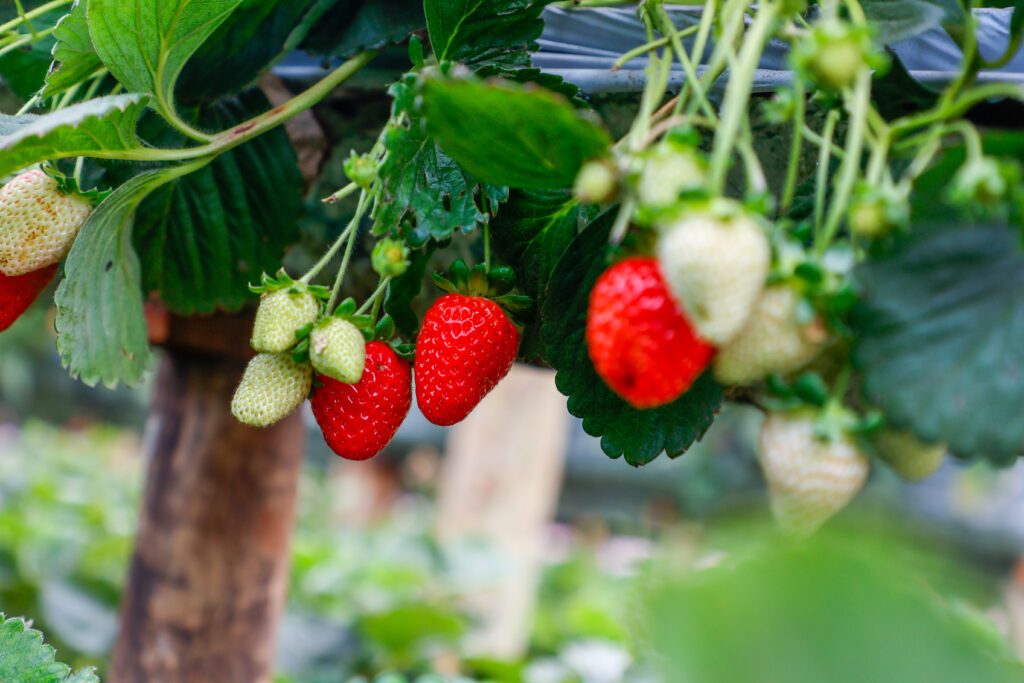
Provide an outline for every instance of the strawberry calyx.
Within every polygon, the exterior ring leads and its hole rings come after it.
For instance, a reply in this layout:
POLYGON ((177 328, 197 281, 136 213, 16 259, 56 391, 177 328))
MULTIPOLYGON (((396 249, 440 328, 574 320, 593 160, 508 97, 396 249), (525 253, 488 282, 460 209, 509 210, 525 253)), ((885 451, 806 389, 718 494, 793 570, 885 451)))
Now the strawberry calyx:
POLYGON ((455 293, 473 297, 483 297, 494 301, 509 312, 516 313, 528 310, 534 303, 532 298, 511 293, 515 286, 515 274, 512 268, 505 266, 499 266, 488 268, 482 264, 470 269, 462 259, 457 259, 449 268, 448 278, 436 272, 430 276, 436 287, 447 293, 455 293))
POLYGON ((377 330, 380 326, 380 322, 375 326, 372 316, 355 313, 357 309, 355 300, 350 297, 342 301, 337 307, 334 312, 304 326, 296 331, 296 336, 300 341, 292 351, 293 359, 297 362, 308 362, 310 357, 310 336, 315 328, 328 326, 333 320, 343 320, 349 322, 359 330, 367 342, 377 339, 377 330))
POLYGON ((261 294, 287 289, 294 293, 308 292, 319 299, 325 300, 331 295, 328 287, 317 285, 311 285, 301 281, 297 281, 290 277, 282 267, 273 277, 262 272, 260 284, 256 285, 250 283, 249 288, 252 293, 261 294))
POLYGON ((87 201, 95 207, 114 191, 112 189, 102 190, 94 189, 86 191, 82 189, 77 181, 74 177, 70 177, 61 172, 51 164, 43 164, 40 168, 45 174, 56 182, 58 191, 63 195, 73 196, 81 198, 87 201))

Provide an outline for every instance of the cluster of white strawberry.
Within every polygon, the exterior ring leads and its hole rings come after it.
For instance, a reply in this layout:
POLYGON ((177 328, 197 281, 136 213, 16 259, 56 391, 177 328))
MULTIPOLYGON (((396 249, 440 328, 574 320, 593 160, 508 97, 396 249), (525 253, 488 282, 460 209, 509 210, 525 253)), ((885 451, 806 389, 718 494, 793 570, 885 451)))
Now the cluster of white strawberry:
MULTIPOLYGON (((576 195, 585 201, 603 202, 625 194, 636 207, 630 222, 651 228, 656 236, 655 255, 669 290, 697 335, 716 348, 712 368, 714 377, 725 386, 755 385, 773 376, 788 377, 815 361, 828 341, 828 329, 809 297, 805 280, 794 276, 794 263, 804 259, 777 258, 774 270, 768 223, 733 199, 703 196, 704 165, 697 149, 665 139, 640 154, 618 162, 604 161, 586 163, 577 179, 576 195)), ((843 396, 834 396, 826 407, 804 404, 768 412, 759 441, 759 458, 766 478, 772 508, 782 527, 795 533, 810 533, 850 501, 863 486, 869 474, 871 449, 909 479, 926 476, 937 468, 946 452, 943 445, 924 446, 909 434, 882 429, 875 431, 866 450, 855 433, 856 415, 841 405, 843 396)))

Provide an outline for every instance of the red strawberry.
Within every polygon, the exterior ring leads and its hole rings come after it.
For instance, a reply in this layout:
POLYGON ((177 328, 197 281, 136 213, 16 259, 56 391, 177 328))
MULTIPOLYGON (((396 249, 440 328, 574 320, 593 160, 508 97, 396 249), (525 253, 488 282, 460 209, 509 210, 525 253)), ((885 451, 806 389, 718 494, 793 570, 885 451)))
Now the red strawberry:
POLYGON ((390 346, 381 342, 366 343, 366 364, 360 381, 354 384, 347 384, 323 375, 316 376, 321 384, 313 389, 311 401, 312 411, 328 445, 339 456, 353 460, 365 460, 379 453, 393 437, 410 409, 412 394, 412 378, 410 365, 398 356, 390 346))
POLYGON ((445 426, 454 424, 464 419, 510 370, 518 348, 518 332, 500 306, 490 299, 459 294, 447 294, 436 301, 426 314, 416 345, 415 368, 417 403, 424 416, 434 424, 445 426))
POLYGON ((620 396, 635 408, 651 408, 670 403, 684 393, 709 364, 716 349, 700 338, 673 300, 656 259, 647 257, 632 257, 611 266, 599 277, 590 294, 586 333, 589 354, 599 376, 620 396))
POLYGON ((55 263, 48 266, 16 276, 8 276, 0 272, 0 331, 6 330, 24 313, 53 278, 59 266, 55 263))

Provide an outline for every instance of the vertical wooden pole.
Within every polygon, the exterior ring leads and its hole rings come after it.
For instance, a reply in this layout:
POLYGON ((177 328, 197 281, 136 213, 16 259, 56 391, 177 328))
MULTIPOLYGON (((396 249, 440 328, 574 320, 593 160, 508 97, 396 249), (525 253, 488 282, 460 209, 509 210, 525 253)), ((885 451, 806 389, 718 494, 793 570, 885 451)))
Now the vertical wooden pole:
POLYGON ((467 644, 474 652, 501 657, 520 657, 527 643, 530 615, 536 600, 536 590, 543 559, 544 536, 555 510, 562 478, 568 435, 569 420, 564 397, 555 389, 553 371, 518 365, 483 401, 468 418, 450 431, 439 491, 438 538, 445 544, 473 538, 488 542, 500 556, 504 572, 467 597, 467 606, 479 620, 479 625, 467 644))
MULTIPOLYGON (((304 426, 298 413, 263 431, 240 425, 230 414, 229 401, 245 363, 238 358, 171 347, 159 368, 154 404, 144 440, 148 471, 138 536, 121 611, 121 624, 108 679, 113 683, 259 683, 270 681, 277 623, 283 607, 289 568, 289 542, 293 522, 297 483, 304 451, 304 426)), ((222 331, 209 322, 194 331, 222 341, 222 331)), ((246 348, 244 336, 236 347, 246 348)))

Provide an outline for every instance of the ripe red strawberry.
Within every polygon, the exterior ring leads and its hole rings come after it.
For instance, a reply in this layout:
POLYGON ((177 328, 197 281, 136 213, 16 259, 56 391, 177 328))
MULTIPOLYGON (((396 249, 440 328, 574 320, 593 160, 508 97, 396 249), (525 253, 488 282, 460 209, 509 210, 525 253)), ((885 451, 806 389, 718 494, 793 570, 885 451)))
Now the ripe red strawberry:
POLYGON ((6 330, 24 313, 53 278, 58 268, 57 264, 50 265, 18 276, 8 276, 0 272, 0 331, 6 330))
POLYGON ((436 301, 424 317, 416 348, 415 360, 416 394, 418 406, 428 421, 441 426, 452 425, 464 419, 510 370, 518 348, 518 332, 500 306, 490 299, 459 294, 447 294, 436 301))
POLYGON ((390 346, 381 342, 366 343, 366 362, 361 379, 356 384, 347 384, 323 375, 317 375, 321 385, 314 388, 311 400, 313 413, 328 445, 339 456, 353 460, 365 460, 379 453, 393 437, 410 409, 412 394, 412 379, 410 365, 398 356, 390 346))
POLYGON ((590 294, 586 333, 588 352, 599 376, 621 397, 636 408, 652 408, 672 402, 686 391, 709 364, 715 352, 714 347, 701 339, 675 303, 667 287, 657 261, 648 257, 632 257, 613 265, 599 277, 590 294))

